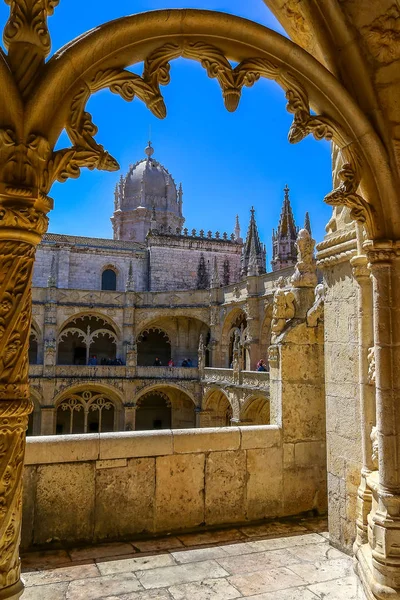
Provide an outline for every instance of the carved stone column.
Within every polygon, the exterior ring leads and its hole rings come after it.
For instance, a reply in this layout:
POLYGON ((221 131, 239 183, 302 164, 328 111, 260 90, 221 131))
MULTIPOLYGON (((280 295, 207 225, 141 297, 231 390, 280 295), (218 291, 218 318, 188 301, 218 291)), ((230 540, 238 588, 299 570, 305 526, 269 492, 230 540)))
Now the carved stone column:
POLYGON ((32 273, 36 247, 47 228, 48 221, 46 215, 51 206, 49 200, 39 193, 36 197, 27 189, 19 189, 0 184, 0 599, 21 597, 23 586, 20 577, 19 547, 21 524, 22 476, 25 447, 25 435, 29 415, 33 407, 30 399, 28 379, 28 354, 31 319, 31 289, 32 273))
POLYGON ((367 245, 373 284, 375 358, 376 368, 375 374, 376 382, 376 419, 379 453, 379 485, 377 489, 378 506, 372 517, 370 524, 371 528, 370 544, 372 548, 372 560, 373 590, 377 598, 400 598, 400 381, 398 376, 400 363, 400 326, 399 309, 400 287, 400 242, 385 242, 367 245))
POLYGON ((368 541, 368 523, 367 518, 372 506, 372 495, 367 483, 366 478, 373 469, 372 452, 372 447, 370 435, 376 420, 375 412, 375 388, 369 380, 369 362, 368 357, 370 349, 373 345, 373 319, 372 288, 369 269, 367 265, 368 261, 367 257, 363 255, 357 255, 350 260, 354 276, 358 284, 358 328, 359 350, 359 393, 361 425, 362 459, 361 481, 358 489, 357 508, 357 535, 354 549, 355 553, 360 546, 368 541))

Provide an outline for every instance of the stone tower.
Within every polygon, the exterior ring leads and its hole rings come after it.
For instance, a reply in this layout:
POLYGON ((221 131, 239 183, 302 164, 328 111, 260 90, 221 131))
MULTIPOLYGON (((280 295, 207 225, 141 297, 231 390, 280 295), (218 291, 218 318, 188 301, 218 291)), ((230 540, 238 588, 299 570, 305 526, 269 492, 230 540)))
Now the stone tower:
POLYGON ((273 272, 287 267, 296 265, 297 256, 297 252, 295 244, 298 232, 298 228, 295 223, 290 202, 288 185, 284 189, 284 199, 279 223, 277 231, 273 230, 272 240, 273 252, 273 258, 271 262, 273 272))
POLYGON ((246 239, 242 252, 241 263, 241 277, 259 275, 266 272, 266 254, 265 247, 261 244, 257 228, 255 217, 255 211, 252 206, 250 221, 246 239))
POLYGON ((156 227, 160 231, 176 233, 176 231, 181 229, 185 220, 182 214, 182 201, 183 195, 182 186, 177 190, 174 180, 165 167, 153 159, 154 150, 150 141, 145 150, 146 157, 132 166, 126 176, 121 178, 115 189, 114 212, 111 220, 113 227, 114 240, 133 240, 139 242, 144 242, 149 229, 156 227))

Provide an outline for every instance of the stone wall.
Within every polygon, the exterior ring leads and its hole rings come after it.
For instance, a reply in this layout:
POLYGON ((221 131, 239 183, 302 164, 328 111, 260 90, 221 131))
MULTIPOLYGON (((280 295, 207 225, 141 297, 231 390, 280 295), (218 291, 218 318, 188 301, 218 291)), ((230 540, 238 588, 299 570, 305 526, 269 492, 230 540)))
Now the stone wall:
POLYGON ((223 265, 225 260, 229 260, 230 268, 230 282, 240 281, 240 262, 242 245, 229 241, 191 238, 152 236, 149 241, 149 269, 150 291, 196 289, 197 284, 198 269, 201 253, 204 257, 209 283, 213 272, 214 256, 217 260, 218 270, 221 285, 223 282, 223 265))
POLYGON ((324 269, 324 278, 326 290, 325 303, 325 369, 327 449, 329 524, 330 538, 333 543, 343 549, 351 550, 356 534, 355 522, 357 513, 357 489, 360 483, 360 472, 362 464, 361 448, 361 428, 358 379, 358 317, 357 284, 353 277, 350 263, 346 261, 324 269))
POLYGON ((125 242, 114 242, 109 239, 110 246, 120 244, 122 248, 102 247, 97 247, 95 242, 107 242, 108 240, 99 240, 93 239, 91 245, 83 246, 63 246, 57 247, 44 243, 38 247, 34 266, 33 287, 46 287, 52 268, 52 260, 54 256, 55 279, 57 287, 79 290, 101 290, 101 278, 103 270, 110 267, 116 271, 117 277, 117 291, 124 291, 131 261, 133 269, 134 288, 139 291, 147 289, 147 251, 136 251, 125 242), (123 244, 127 244, 128 248, 123 248, 123 244))
POLYGON ((24 510, 22 543, 24 548, 61 542, 73 545, 78 543, 127 538, 139 534, 158 534, 195 528, 249 522, 267 518, 299 513, 315 508, 314 497, 320 493, 318 479, 311 481, 304 479, 304 465, 310 465, 322 472, 326 467, 313 446, 304 441, 294 445, 293 462, 289 470, 285 463, 281 429, 275 426, 262 426, 135 433, 130 432, 98 435, 30 438, 27 444, 24 479, 24 510), (292 485, 285 485, 288 476, 292 485))

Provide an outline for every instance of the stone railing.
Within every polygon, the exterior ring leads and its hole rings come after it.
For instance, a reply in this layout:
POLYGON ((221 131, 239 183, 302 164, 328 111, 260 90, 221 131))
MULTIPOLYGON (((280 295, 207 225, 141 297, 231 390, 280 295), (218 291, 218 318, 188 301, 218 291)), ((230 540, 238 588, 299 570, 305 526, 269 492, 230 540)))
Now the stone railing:
POLYGON ((34 437, 27 440, 24 483, 23 547, 45 546, 53 541, 72 545, 106 540, 127 539, 138 534, 157 534, 238 523, 247 523, 270 517, 285 516, 311 510, 324 504, 325 486, 325 444, 315 441, 284 442, 281 429, 276 426, 248 426, 189 430, 168 430, 160 432, 125 432, 117 433, 34 437))
POLYGON ((136 377, 140 378, 163 379, 199 379, 199 373, 197 368, 174 367, 138 366, 136 369, 136 377))
POLYGON ((211 368, 204 368, 204 374, 201 381, 206 384, 215 384, 232 386, 236 385, 269 391, 269 372, 247 371, 242 371, 237 374, 234 373, 233 369, 221 368, 211 368))
POLYGON ((213 525, 257 520, 264 517, 283 514, 281 430, 274 426, 187 430, 169 430, 162 432, 132 432, 60 436, 45 436, 28 439, 25 464, 23 538, 23 546, 45 545, 51 540, 72 544, 110 539, 122 539, 138 533, 160 533, 213 525))

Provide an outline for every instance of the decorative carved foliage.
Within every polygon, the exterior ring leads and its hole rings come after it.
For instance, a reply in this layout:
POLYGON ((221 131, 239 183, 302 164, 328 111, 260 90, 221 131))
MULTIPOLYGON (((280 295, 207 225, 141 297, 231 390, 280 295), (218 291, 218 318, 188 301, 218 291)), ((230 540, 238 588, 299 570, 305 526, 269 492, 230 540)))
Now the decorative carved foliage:
POLYGON ((377 18, 369 25, 365 26, 362 30, 365 36, 365 39, 372 54, 378 61, 388 63, 400 58, 400 11, 397 4, 393 4, 388 10, 384 10, 384 14, 377 18))
POLYGON ((371 385, 375 385, 375 372, 376 368, 375 361, 375 349, 376 348, 372 347, 368 349, 368 383, 371 385))
POLYGON ((16 42, 28 42, 42 49, 43 53, 46 55, 50 52, 51 42, 47 24, 47 17, 53 14, 54 8, 58 5, 60 0, 4 0, 10 7, 10 16, 3 33, 4 42, 7 47, 16 42))
POLYGON ((373 231, 374 227, 374 209, 366 200, 356 193, 359 185, 359 179, 356 175, 353 164, 345 163, 338 174, 341 180, 341 184, 334 190, 325 196, 324 201, 331 206, 345 206, 350 209, 350 216, 355 220, 365 224, 369 232, 373 231))
POLYGON ((16 242, 3 242, 0 247, 0 400, 25 399, 29 397, 28 374, 28 354, 31 319, 31 279, 35 252, 35 248, 28 244, 16 242))
POLYGON ((0 432, 0 589, 11 586, 18 582, 20 575, 19 546, 21 522, 22 490, 22 474, 25 444, 25 433, 28 421, 28 415, 33 407, 30 399, 26 398, 17 403, 12 401, 3 400, 0 404, 0 419, 2 426, 0 432))

